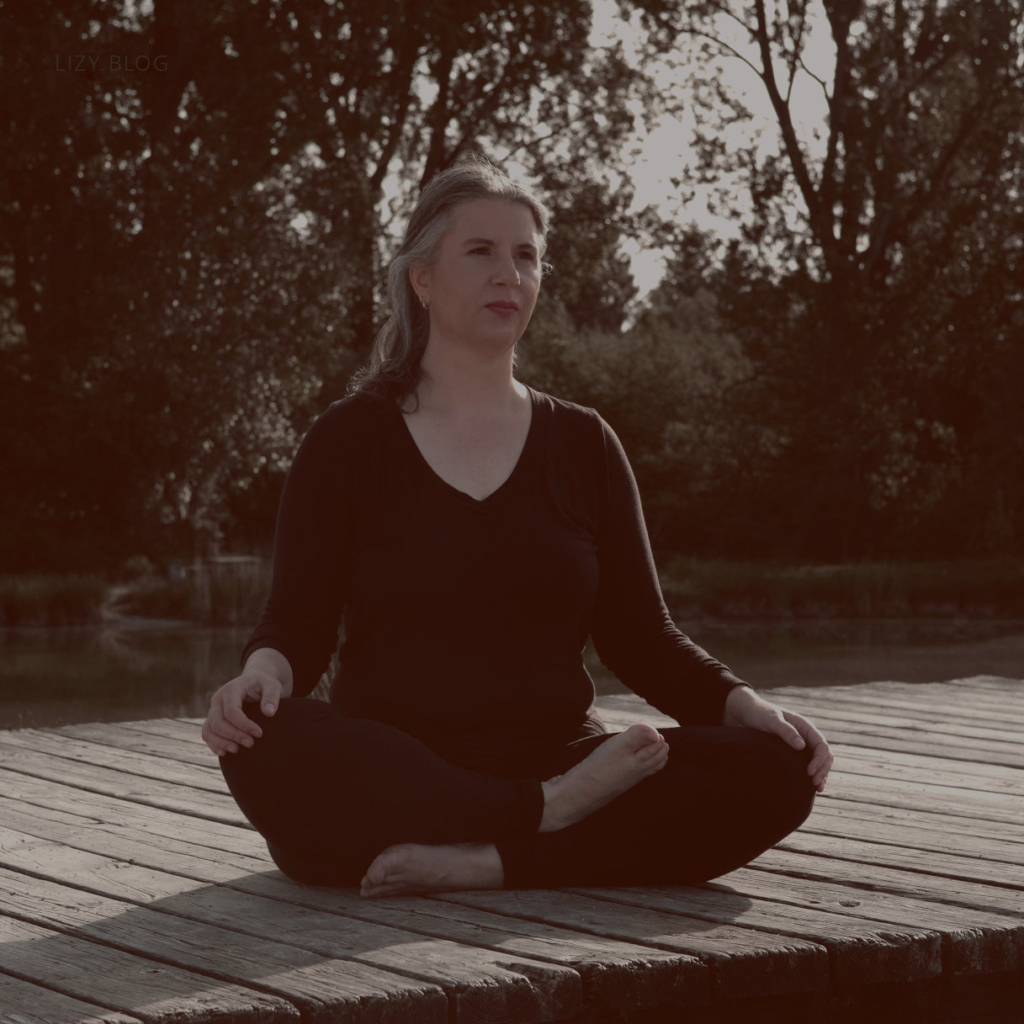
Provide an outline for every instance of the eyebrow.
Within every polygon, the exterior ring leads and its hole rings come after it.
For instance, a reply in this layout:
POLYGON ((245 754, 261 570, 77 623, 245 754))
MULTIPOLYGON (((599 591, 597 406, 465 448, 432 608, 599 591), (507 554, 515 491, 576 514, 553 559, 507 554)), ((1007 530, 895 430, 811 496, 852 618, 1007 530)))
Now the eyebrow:
MULTIPOLYGON (((492 246, 496 244, 493 240, 485 238, 470 238, 463 242, 463 246, 480 245, 488 245, 492 246)), ((536 246, 532 243, 519 243, 517 247, 521 249, 528 249, 534 252, 538 251, 536 246)))

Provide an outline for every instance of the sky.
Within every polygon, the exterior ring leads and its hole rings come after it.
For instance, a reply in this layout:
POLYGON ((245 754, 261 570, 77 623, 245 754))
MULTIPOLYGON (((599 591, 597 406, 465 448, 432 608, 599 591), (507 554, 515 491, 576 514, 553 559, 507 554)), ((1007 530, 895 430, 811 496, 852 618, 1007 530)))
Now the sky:
MULTIPOLYGON (((694 127, 693 118, 684 114, 679 117, 666 116, 650 131, 644 130, 638 116, 634 141, 641 152, 628 171, 635 190, 634 210, 652 203, 663 217, 674 217, 713 231, 722 238, 738 234, 736 223, 714 215, 707 210, 708 188, 699 189, 695 200, 683 209, 671 178, 680 174, 692 157, 690 142, 694 127)), ((736 127, 732 141, 739 145, 747 141, 751 133, 760 133, 762 145, 777 146, 776 122, 764 87, 754 72, 736 57, 724 56, 721 70, 729 85, 738 92, 755 117, 747 128, 736 127)), ((814 128, 823 129, 828 108, 820 85, 807 75, 798 75, 791 102, 799 134, 811 152, 815 149, 814 128)), ((622 42, 627 58, 636 58, 639 33, 635 23, 625 23, 619 16, 616 0, 593 0, 594 21, 590 39, 592 47, 604 47, 617 40, 622 42)), ((807 66, 817 77, 830 82, 835 62, 835 50, 820 1, 813 4, 809 36, 804 55, 807 66)), ((638 302, 656 285, 664 273, 663 250, 644 249, 629 239, 622 246, 631 259, 631 269, 638 287, 638 302)), ((736 24, 724 19, 719 29, 723 38, 756 65, 760 62, 756 50, 736 24)), ((665 66, 654 70, 655 83, 665 92, 682 94, 679 71, 665 66)), ((384 182, 385 201, 402 189, 397 167, 384 182)), ((529 179, 525 168, 510 160, 505 165, 510 174, 529 179)))
MULTIPOLYGON (((677 191, 668 179, 678 175, 692 157, 690 142, 694 126, 692 118, 684 115, 680 118, 667 116, 650 132, 639 131, 636 138, 642 152, 629 171, 636 193, 634 209, 653 203, 663 216, 675 215, 685 222, 693 222, 726 238, 737 233, 734 222, 712 215, 707 208, 708 189, 699 190, 695 202, 680 211, 677 191)), ((755 116, 748 131, 736 127, 732 141, 738 144, 746 141, 751 131, 763 133, 762 144, 776 146, 776 123, 765 89, 753 71, 736 57, 725 56, 722 62, 722 74, 755 116)), ((791 103, 802 140, 813 151, 816 145, 812 131, 823 128, 828 108, 820 85, 806 74, 797 76, 791 103)), ((821 3, 812 5, 813 17, 805 53, 806 66, 818 77, 830 82, 835 62, 835 50, 821 3)), ((629 54, 636 54, 637 29, 618 18, 616 0, 594 0, 594 25, 591 37, 592 46, 601 46, 619 38, 629 54)), ((661 250, 642 250, 635 243, 625 247, 631 258, 632 270, 642 297, 657 284, 663 272, 661 250)), ((723 19, 719 30, 728 43, 758 65, 760 60, 744 33, 733 23, 723 19)), ((664 66, 655 73, 655 81, 663 91, 679 90, 679 73, 664 66)))

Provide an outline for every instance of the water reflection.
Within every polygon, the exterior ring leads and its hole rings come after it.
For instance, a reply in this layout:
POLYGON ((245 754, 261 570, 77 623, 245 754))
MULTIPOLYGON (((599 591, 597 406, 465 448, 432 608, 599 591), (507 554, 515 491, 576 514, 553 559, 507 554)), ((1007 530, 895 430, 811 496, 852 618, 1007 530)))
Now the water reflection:
MULTIPOLYGON (((210 692, 237 673, 238 655, 250 631, 246 628, 208 628, 130 620, 115 627, 63 629, 0 630, 0 728, 39 727, 85 721, 110 721, 205 714, 210 692)), ((1024 622, 963 620, 826 620, 766 623, 708 622, 684 626, 694 639, 756 686, 842 684, 892 679, 921 683, 988 673, 1020 679, 1024 674, 1024 622)), ((600 693, 624 692, 624 688, 601 665, 589 646, 585 656, 600 693)))
POLYGON ((250 630, 238 628, 211 628, 139 622, 115 626, 49 629, 0 630, 0 728, 35 727, 86 721, 110 721, 205 714, 210 692, 237 673, 238 656, 250 630))

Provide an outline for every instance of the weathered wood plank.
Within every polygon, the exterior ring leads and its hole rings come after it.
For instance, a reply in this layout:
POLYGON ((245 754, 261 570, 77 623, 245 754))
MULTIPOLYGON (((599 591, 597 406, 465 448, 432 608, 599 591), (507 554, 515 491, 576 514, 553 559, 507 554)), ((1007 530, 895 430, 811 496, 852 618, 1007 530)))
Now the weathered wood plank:
POLYGON ((916 926, 906 926, 897 930, 858 918, 845 917, 821 909, 782 904, 742 895, 691 887, 658 886, 652 887, 569 888, 571 892, 632 907, 639 907, 727 925, 735 925, 761 932, 796 937, 820 944, 829 951, 830 984, 844 986, 916 980, 938 976, 941 972, 941 941, 938 933, 916 926))
POLYGON ((118 1011, 106 1009, 92 1003, 70 997, 24 980, 0 973, 0 1024, 141 1024, 138 1017, 132 1017, 118 1011))
POLYGON ((921 928, 940 933, 943 945, 943 970, 947 975, 1016 970, 1024 966, 1024 920, 960 906, 953 906, 922 898, 912 898, 885 891, 876 891, 818 879, 814 880, 750 868, 740 868, 706 884, 707 889, 740 894, 748 897, 828 910, 833 913, 889 923, 900 927, 921 928))
MULTIPOLYGON (((163 839, 154 843, 145 828, 123 827, 111 833, 94 828, 82 817, 49 809, 33 815, 13 808, 1 816, 7 825, 29 834, 109 858, 119 858, 140 867, 172 871, 202 881, 219 882, 245 892, 430 935, 485 947, 504 956, 532 957, 578 970, 584 982, 583 1005, 598 1003, 636 1007, 661 1004, 688 1005, 707 1001, 709 984, 707 970, 698 960, 636 945, 521 922, 516 919, 464 908, 442 912, 433 901, 416 898, 383 902, 364 901, 346 891, 298 886, 277 873, 269 860, 258 860, 235 853, 199 850, 186 843, 163 839)), ((77 860, 88 880, 75 882, 93 888, 109 869, 104 861, 77 860)), ((147 895, 103 888, 117 898, 145 900, 147 895)), ((13 861, 9 854, 5 862, 21 870, 40 871, 23 861, 13 861)), ((132 875, 120 866, 114 876, 118 884, 126 884, 132 875)), ((64 880, 59 858, 50 877, 64 880)))
POLYGON ((946 876, 887 866, 883 864, 833 858, 776 847, 762 854, 751 863, 752 868, 827 882, 837 882, 867 889, 894 893, 899 895, 1010 915, 1019 920, 1024 913, 1024 895, 1020 891, 946 876))
POLYGON ((236 985, 130 954, 100 944, 0 915, 0 931, 5 971, 77 999, 94 1002, 99 992, 107 1006, 150 1024, 175 1024, 210 1021, 219 1016, 236 1024, 299 1024, 299 1011, 285 1000, 236 985))
POLYGON ((814 813, 831 814, 847 818, 900 824, 908 828, 921 828, 927 830, 941 830, 952 836, 969 836, 982 840, 990 839, 1000 843, 1009 842, 1024 843, 1024 830, 1015 823, 988 821, 976 818, 967 818, 935 811, 912 810, 907 808, 897 808, 842 799, 827 792, 816 797, 814 813))
POLYGON ((834 743, 832 748, 838 761, 852 774, 904 778, 910 781, 923 781, 949 784, 959 787, 1024 796, 1024 770, 996 766, 977 762, 955 761, 934 756, 917 755, 898 751, 880 751, 834 743))
MULTIPOLYGON (((0 823, 50 843, 133 862, 208 882, 222 883, 250 874, 266 873, 283 880, 266 852, 263 840, 255 831, 221 825, 140 804, 119 803, 112 798, 91 795, 87 805, 64 796, 69 788, 33 779, 41 789, 31 795, 40 802, 30 805, 0 796, 0 823), (187 830, 190 824, 200 829, 196 837, 187 830), (202 831, 209 824, 210 835, 202 831)), ((286 899, 300 887, 284 880, 280 894, 286 899)))
POLYGON ((690 954, 698 957, 711 967, 713 992, 718 998, 741 998, 823 990, 828 984, 828 953, 822 946, 799 939, 778 937, 718 923, 700 921, 644 909, 631 910, 628 914, 608 902, 562 891, 524 890, 520 891, 446 893, 434 898, 495 912, 690 954))
POLYGON ((421 933, 470 941, 494 950, 502 950, 572 967, 580 973, 583 983, 583 1014, 610 1010, 629 1016, 650 1007, 692 1007, 707 1003, 710 997, 710 970, 697 958, 634 943, 450 903, 442 903, 423 897, 390 898, 386 901, 367 903, 341 890, 317 894, 315 905, 384 923, 405 920, 405 925, 421 933))
POLYGON ((827 791, 833 799, 840 799, 895 808, 905 808, 1018 825, 1021 819, 1020 798, 982 791, 862 775, 847 772, 839 765, 832 768, 827 785, 827 791))
POLYGON ((0 740, 0 766, 22 774, 73 785, 80 790, 105 794, 129 801, 147 804, 224 823, 250 827, 231 796, 128 774, 108 768, 76 762, 35 751, 4 745, 0 740))
POLYGON ((134 732, 140 732, 149 735, 183 741, 209 751, 201 737, 201 723, 190 724, 174 718, 162 718, 158 719, 135 720, 118 724, 134 732))
POLYGON ((85 723, 65 726, 41 731, 56 736, 102 744, 121 750, 138 752, 217 771, 217 758, 201 739, 199 731, 181 723, 173 722, 184 731, 196 733, 193 740, 178 736, 169 736, 134 727, 145 723, 85 723))
MULTIPOLYGON (((577 1013, 582 1005, 580 975, 570 968, 427 936, 403 929, 357 920, 224 886, 220 886, 43 841, 0 826, 0 864, 12 870, 28 873, 59 883, 67 881, 114 898, 145 905, 152 910, 256 936, 273 935, 276 940, 325 957, 353 960, 435 985, 446 991, 452 1021, 475 1021, 481 1018, 528 1022, 555 1020, 577 1013)), ((300 887, 272 871, 277 895, 293 895, 300 887)))
POLYGON ((26 729, 2 734, 0 749, 5 752, 14 747, 93 766, 101 766, 129 774, 223 794, 228 793, 224 778, 214 762, 202 766, 111 745, 33 729, 26 729))
POLYGON ((915 696, 923 694, 936 697, 962 695, 966 692, 981 699, 987 696, 1010 699, 1024 705, 1024 679, 981 675, 938 682, 913 683, 898 681, 878 681, 865 684, 861 683, 819 687, 797 687, 789 686, 772 688, 774 691, 791 693, 799 690, 818 689, 831 693, 856 692, 866 691, 873 694, 915 696))
POLYGON ((1024 699, 1024 679, 1004 677, 979 675, 943 681, 915 682, 883 680, 866 683, 846 683, 835 685, 808 687, 785 685, 773 687, 773 692, 790 693, 808 689, 814 689, 839 694, 857 693, 867 688, 869 693, 883 695, 910 695, 926 694, 937 699, 941 694, 952 695, 967 693, 982 695, 1002 695, 1024 699))
POLYGON ((905 715, 873 709, 867 701, 859 708, 840 706, 814 694, 792 699, 789 703, 790 709, 817 720, 826 720, 843 726, 849 731, 875 732, 880 728, 887 730, 898 730, 913 735, 921 733, 929 737, 949 738, 957 746, 983 746, 987 749, 1002 750, 1001 744, 1017 745, 1024 742, 1024 731, 1003 726, 993 715, 993 721, 982 725, 975 721, 946 722, 938 721, 925 721, 905 715))
POLYGON ((867 842, 851 837, 799 830, 782 840, 776 848, 813 854, 834 859, 854 860, 866 864, 906 868, 924 873, 1024 890, 1024 869, 1016 864, 980 860, 972 856, 918 850, 879 842, 867 842))
MULTIPOLYGON (((832 797, 925 812, 946 813, 1019 825, 1022 817, 1021 803, 1013 790, 1009 794, 993 793, 976 789, 973 784, 961 787, 944 786, 893 778, 894 772, 862 774, 857 767, 863 760, 851 764, 849 770, 840 756, 830 778, 827 790, 832 797)), ((923 751, 919 743, 880 738, 869 740, 860 735, 850 736, 842 734, 843 743, 834 744, 842 751, 861 750, 864 757, 881 759, 888 755, 886 748, 892 746, 908 755, 941 760, 951 768, 967 763, 959 759, 965 752, 957 750, 955 762, 950 760, 951 754, 944 748, 923 751)), ((658 727, 673 723, 637 698, 627 695, 609 695, 598 699, 598 708, 602 718, 610 728, 625 728, 636 722, 647 722, 658 727)), ((976 754, 979 766, 989 771, 1000 770, 984 762, 984 755, 976 754)), ((835 731, 826 728, 826 736, 833 744, 837 738, 835 731)))
POLYGON ((964 679, 949 679, 941 683, 906 683, 889 681, 869 684, 883 693, 907 693, 914 692, 923 686, 938 693, 962 693, 966 690, 973 696, 980 698, 990 696, 1015 700, 1024 708, 1024 679, 1010 679, 1005 676, 971 676, 964 679))
MULTIPOLYGON (((236 943, 254 942, 268 932, 265 904, 273 902, 290 914, 314 914, 357 931, 384 927, 411 937, 410 943, 447 941, 490 952, 494 963, 527 978, 547 977, 552 987, 538 997, 535 987, 503 1002, 460 999, 454 984, 436 984, 451 1000, 453 1019, 469 1022, 494 1011, 526 1024, 540 1000, 548 1012, 591 1013, 601 1005, 626 1011, 632 997, 599 986, 608 962, 614 964, 626 993, 656 990, 647 1007, 700 1003, 729 980, 742 982, 723 995, 745 998, 744 983, 767 999, 825 993, 819 959, 831 953, 835 967, 827 1001, 830 1010, 855 981, 890 972, 899 991, 934 980, 938 942, 946 974, 1020 970, 1024 886, 1020 879, 1022 762, 1008 767, 1024 709, 1024 685, 984 679, 969 694, 971 714, 956 718, 956 704, 967 699, 965 684, 942 684, 929 692, 897 683, 846 688, 859 697, 819 689, 811 698, 842 727, 838 735, 814 712, 841 757, 828 792, 803 830, 741 872, 748 891, 683 890, 669 895, 681 905, 640 908, 637 913, 658 915, 699 931, 681 936, 650 917, 640 934, 622 934, 590 905, 604 903, 607 913, 634 916, 627 902, 616 908, 605 891, 546 894, 559 908, 543 917, 508 904, 510 893, 456 894, 379 902, 359 901, 353 892, 296 886, 271 869, 260 839, 240 821, 196 817, 209 796, 188 772, 216 767, 199 738, 198 719, 88 727, 78 734, 47 730, 54 744, 48 764, 21 743, 29 768, 4 758, 0 734, 0 794, 11 779, 24 809, 12 808, 11 825, 24 827, 22 875, 42 885, 36 865, 48 857, 53 885, 80 893, 98 878, 108 900, 122 899, 167 918, 160 904, 191 901, 170 934, 196 920, 209 929, 234 929, 236 943), (765 970, 780 948, 757 952, 740 943, 738 960, 724 948, 729 927, 751 939, 785 944, 780 932, 807 939, 802 978, 756 978, 751 965, 765 970), (152 790, 123 795, 105 770, 66 757, 58 741, 104 746, 127 765, 153 773, 152 790), (256 901, 241 932, 233 925, 240 896, 256 901), (914 708, 880 702, 945 702, 937 711, 915 716, 914 708), (57 861, 83 853, 104 863, 77 860, 72 879, 57 861), (556 987, 571 975, 577 988, 560 1005, 556 987), (558 900, 588 900, 589 916, 558 900), (832 893, 815 904, 805 891, 808 886, 832 893), (898 978, 900 956, 919 981, 898 978), (217 893, 205 911, 195 892, 217 893), (476 896, 498 900, 494 907, 470 904, 476 896), (677 977, 688 969, 696 973, 681 987, 677 977), (703 943, 701 951, 688 951, 685 941, 703 943)), ((297 931, 273 939, 312 957, 434 985, 398 963, 387 966, 303 946, 297 931)), ((650 710, 628 694, 598 700, 613 728, 652 718, 650 710)), ((0 798, 0 821, 17 800, 0 798)), ((796 696, 779 702, 800 710, 796 696)), ((659 886, 651 899, 669 899, 659 886)))
POLYGON ((0 867, 0 903, 11 916, 165 963, 231 982, 240 981, 292 1003, 300 1010, 304 1024, 331 1024, 340 1015, 353 1024, 381 1024, 402 1019, 444 1024, 448 1019, 447 1001, 441 989, 355 962, 325 958, 282 943, 213 926, 0 867))
POLYGON ((850 804, 818 800, 812 815, 802 827, 801 832, 853 838, 876 843, 903 846, 916 851, 952 854, 1024 867, 1024 841, 996 840, 966 833, 952 832, 943 827, 929 828, 904 821, 885 818, 877 814, 852 816, 846 813, 850 804))
POLYGON ((1017 768, 1024 767, 1024 748, 1010 744, 999 744, 978 740, 965 741, 961 743, 952 742, 953 737, 946 737, 930 739, 919 734, 912 737, 901 730, 875 727, 869 732, 861 732, 846 728, 843 724, 812 714, 811 719, 829 741, 878 750, 891 750, 929 756, 947 757, 951 760, 962 760, 1017 768))
MULTIPOLYGON (((962 692, 955 698, 951 697, 941 703, 933 699, 896 697, 872 692, 861 694, 850 692, 836 693, 829 689, 820 689, 815 693, 815 698, 838 710, 851 709, 889 710, 920 722, 951 722, 966 721, 973 724, 992 722, 995 715, 991 708, 977 706, 971 703, 969 694, 962 692)), ((806 695, 806 689, 789 688, 784 690, 771 690, 771 700, 788 705, 793 700, 799 700, 806 695)), ((1018 712, 1004 706, 998 713, 999 721, 1017 727, 1024 726, 1024 709, 1018 712)))
POLYGON ((254 847, 253 854, 219 850, 209 846, 200 847, 185 840, 178 840, 148 832, 143 818, 136 824, 111 825, 104 822, 95 822, 80 814, 46 807, 21 807, 0 797, 3 825, 52 843, 132 861, 211 882, 226 881, 247 873, 259 873, 274 870, 274 865, 268 856, 254 856, 259 850, 254 847))

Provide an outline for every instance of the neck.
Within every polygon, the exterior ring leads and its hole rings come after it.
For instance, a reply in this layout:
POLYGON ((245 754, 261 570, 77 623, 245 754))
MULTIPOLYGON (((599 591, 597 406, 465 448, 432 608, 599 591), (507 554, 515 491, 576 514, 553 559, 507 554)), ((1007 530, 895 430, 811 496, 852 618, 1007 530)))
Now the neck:
POLYGON ((448 415, 472 417, 507 413, 519 407, 528 395, 526 387, 513 378, 512 350, 487 358, 462 350, 441 350, 428 344, 422 359, 421 366, 425 374, 417 389, 419 408, 448 415))

